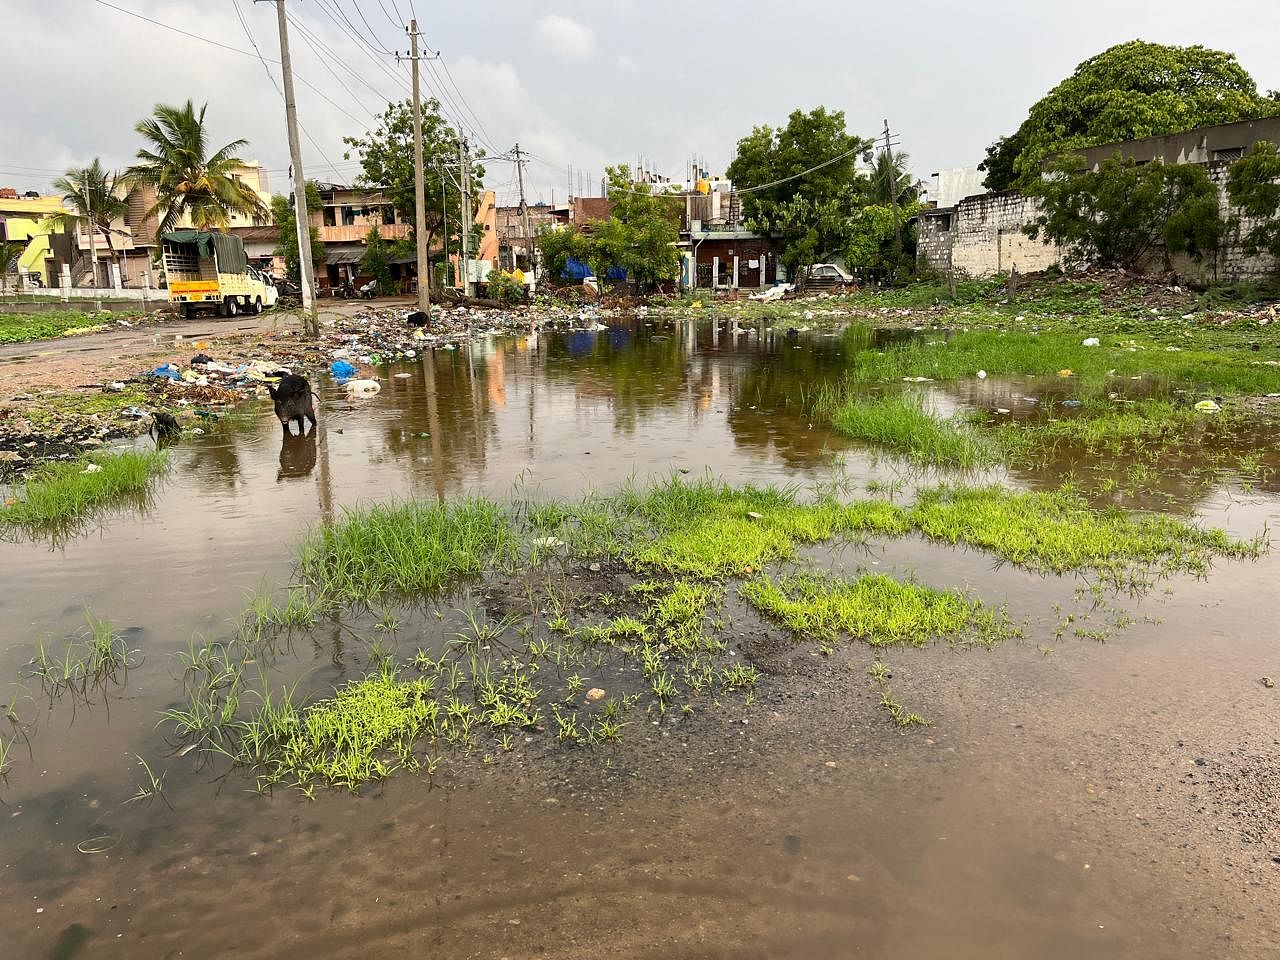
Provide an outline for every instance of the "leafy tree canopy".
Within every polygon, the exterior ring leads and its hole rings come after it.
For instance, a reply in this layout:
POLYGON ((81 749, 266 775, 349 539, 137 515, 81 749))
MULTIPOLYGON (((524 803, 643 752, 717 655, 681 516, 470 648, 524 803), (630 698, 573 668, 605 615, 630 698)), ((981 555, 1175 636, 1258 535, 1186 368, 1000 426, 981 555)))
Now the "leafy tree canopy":
MULTIPOLYGON (((416 220, 414 184, 414 131, 411 101, 390 103, 380 118, 376 129, 359 137, 345 137, 344 159, 358 158, 363 167, 355 185, 365 188, 381 190, 394 206, 402 222, 414 224, 416 220)), ((429 247, 442 238, 447 209, 450 246, 459 247, 461 236, 459 230, 461 202, 458 169, 458 134, 441 115, 439 101, 429 98, 422 105, 424 180, 426 204, 425 225, 429 247)), ((485 170, 473 152, 471 192, 473 199, 481 194, 485 170)))
POLYGON ((1227 184, 1228 197, 1239 212, 1253 221, 1252 226, 1242 235, 1246 252, 1251 255, 1264 251, 1280 258, 1280 153, 1276 144, 1265 141, 1257 141, 1246 155, 1231 167, 1227 184))
POLYGON ((1254 81, 1232 54, 1199 46, 1178 47, 1135 40, 1112 47, 1085 62, 1034 105, 1017 131, 992 143, 983 164, 989 189, 1026 188, 1040 177, 1044 162, 1051 155, 1117 141, 1176 133, 1197 127, 1260 117, 1280 112, 1280 94, 1260 95, 1254 81))
POLYGON ((1133 159, 1117 153, 1100 164, 1097 171, 1085 168, 1082 156, 1059 157, 1048 176, 1033 182, 1029 192, 1041 199, 1041 213, 1025 231, 1033 238, 1043 237, 1066 247, 1071 257, 1108 266, 1132 267, 1162 244, 1165 255, 1183 252, 1198 260, 1217 252, 1226 228, 1219 210, 1217 189, 1202 166, 1191 164, 1168 165, 1158 162, 1139 166, 1133 159))
POLYGON ((604 291, 603 279, 613 267, 623 268, 637 285, 645 289, 674 278, 679 274, 680 259, 676 244, 679 239, 679 201, 654 192, 650 183, 632 184, 627 165, 607 167, 607 193, 612 205, 611 215, 605 219, 592 221, 584 227, 576 226, 543 231, 538 241, 546 269, 552 277, 560 276, 571 257, 585 263, 600 280, 600 293, 604 291))
POLYGON ((844 113, 818 107, 807 113, 798 109, 791 114, 785 127, 758 126, 738 143, 736 156, 726 171, 736 189, 743 192, 743 215, 750 226, 784 240, 783 262, 794 277, 817 258, 842 247, 844 224, 859 195, 866 192, 867 180, 857 172, 857 157, 870 149, 872 142, 847 132, 844 113))

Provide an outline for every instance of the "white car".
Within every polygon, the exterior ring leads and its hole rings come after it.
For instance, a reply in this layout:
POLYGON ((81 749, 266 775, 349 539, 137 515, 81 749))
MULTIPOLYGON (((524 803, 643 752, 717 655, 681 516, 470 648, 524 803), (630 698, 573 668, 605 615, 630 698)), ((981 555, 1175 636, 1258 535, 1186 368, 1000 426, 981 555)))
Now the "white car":
POLYGON ((854 278, 839 266, 831 263, 813 264, 809 269, 807 276, 808 283, 813 286, 840 286, 854 284, 854 278))

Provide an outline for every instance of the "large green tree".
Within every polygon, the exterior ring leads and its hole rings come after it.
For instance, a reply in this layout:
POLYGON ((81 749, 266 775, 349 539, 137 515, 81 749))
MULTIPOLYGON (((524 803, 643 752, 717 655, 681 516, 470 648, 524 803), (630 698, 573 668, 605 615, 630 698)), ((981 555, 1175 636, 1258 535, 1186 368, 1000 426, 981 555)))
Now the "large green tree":
MULTIPOLYGON (((124 218, 128 211, 127 191, 117 174, 104 170, 97 157, 88 166, 71 168, 53 182, 54 187, 61 195, 64 209, 45 217, 42 224, 57 229, 69 228, 100 231, 106 237, 107 247, 114 260, 115 252, 113 223, 124 218)), ((97 262, 92 265, 95 286, 99 283, 97 262)))
POLYGON ((1233 164, 1228 177, 1227 190, 1230 201, 1240 214, 1251 219, 1252 224, 1242 237, 1246 253, 1251 255, 1265 251, 1280 259, 1280 152, 1276 144, 1266 141, 1257 141, 1243 158, 1233 164))
POLYGON ((552 277, 559 277, 571 257, 587 265, 598 279, 598 294, 603 299, 608 273, 612 268, 623 268, 639 289, 644 290, 679 276, 680 259, 676 245, 679 239, 679 199, 653 192, 653 185, 645 183, 632 184, 627 165, 607 167, 607 191, 612 209, 609 217, 588 223, 543 231, 538 241, 547 273, 552 277))
POLYGON ((1049 175, 1034 182, 1029 191, 1041 200, 1041 213, 1025 230, 1034 240, 1042 237, 1066 247, 1070 258, 1109 266, 1132 267, 1161 248, 1167 264, 1169 254, 1184 253, 1199 261, 1218 252, 1226 226, 1220 214, 1217 189, 1202 166, 1191 164, 1166 165, 1160 162, 1138 165, 1134 159, 1117 153, 1100 164, 1097 170, 1087 168, 1081 156, 1062 156, 1052 165, 1049 175))
MULTIPOLYGON (((279 244, 278 251, 285 261, 287 278, 296 284, 301 284, 301 276, 295 207, 291 197, 276 195, 271 198, 271 220, 279 229, 279 244)), ((312 267, 325 262, 325 247, 319 236, 319 230, 313 225, 309 228, 312 267)), ((317 211, 322 207, 322 201, 315 181, 306 181, 306 192, 308 211, 317 211)))
MULTIPOLYGON (((364 188, 381 190, 395 208, 402 222, 414 224, 416 220, 414 181, 414 133, 411 101, 389 103, 374 129, 359 137, 346 137, 344 159, 358 158, 362 166, 356 185, 364 188)), ((461 194, 458 167, 458 132, 441 116, 439 102, 430 98, 422 104, 425 205, 425 226, 429 248, 443 239, 447 221, 450 247, 460 249, 460 224, 461 194)), ((483 152, 477 151, 470 166, 472 198, 479 197, 484 178, 483 152)))
POLYGON ((750 226, 780 238, 784 245, 782 259, 792 277, 800 275, 815 259, 842 249, 848 218, 866 193, 867 179, 857 173, 857 156, 869 150, 872 143, 847 131, 844 113, 819 107, 807 112, 795 110, 784 127, 758 126, 738 143, 736 155, 726 173, 743 196, 743 214, 750 226))
POLYGON ((1203 126, 1254 118, 1280 112, 1280 98, 1274 92, 1264 97, 1233 54, 1198 46, 1171 46, 1137 40, 1117 45, 1081 63, 1072 74, 1031 107, 1030 112, 1017 131, 992 143, 983 164, 989 189, 1025 188, 1041 176, 1043 165, 1051 155, 1124 140, 1169 134, 1203 126))
POLYGON ((236 169, 245 163, 236 155, 248 142, 239 138, 210 153, 205 122, 206 104, 197 113, 189 99, 184 106, 156 105, 153 116, 139 122, 135 128, 147 144, 137 152, 137 162, 126 170, 122 178, 129 188, 150 187, 157 198, 146 215, 158 217, 158 233, 174 229, 185 216, 197 230, 226 230, 232 214, 238 213, 266 222, 269 214, 257 193, 235 176, 236 169))
POLYGON ((655 284, 675 278, 679 272, 680 259, 676 246, 679 239, 679 200, 653 192, 653 185, 646 183, 632 184, 628 169, 624 164, 606 168, 607 192, 612 204, 611 219, 605 223, 606 237, 617 251, 613 256, 613 264, 624 268, 640 289, 649 289, 655 284))

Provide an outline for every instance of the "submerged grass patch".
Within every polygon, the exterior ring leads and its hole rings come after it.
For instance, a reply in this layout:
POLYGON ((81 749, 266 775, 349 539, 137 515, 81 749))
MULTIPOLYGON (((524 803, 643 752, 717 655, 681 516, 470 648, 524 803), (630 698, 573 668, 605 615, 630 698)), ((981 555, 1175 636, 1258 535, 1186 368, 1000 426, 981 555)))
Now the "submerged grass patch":
POLYGON ((45 463, 28 475, 16 491, 14 498, 0 506, 0 527, 24 527, 37 531, 43 527, 67 527, 83 519, 92 511, 122 497, 144 493, 150 484, 167 466, 167 454, 163 451, 123 451, 116 453, 97 453, 75 461, 45 463))
POLYGON ((1117 585, 1134 586, 1146 575, 1185 572, 1204 575, 1214 557, 1257 557, 1264 548, 1264 540, 1239 541, 1216 529, 1205 530, 1169 516, 1133 515, 1118 509, 1094 510, 1070 488, 1051 492, 1014 492, 995 486, 972 488, 946 486, 920 492, 909 517, 913 526, 929 538, 953 544, 962 543, 988 550, 1018 565, 1045 572, 1095 571, 1117 585))
POLYGON ((944 591, 913 583, 902 582, 881 574, 867 574, 851 580, 803 573, 777 581, 764 575, 742 585, 741 594, 753 607, 796 632, 829 639, 843 633, 878 647, 900 644, 922 646, 936 639, 990 646, 1017 633, 1003 613, 988 611, 980 602, 956 591, 944 591))
POLYGON ((926 410, 920 397, 909 395, 892 395, 840 402, 818 400, 818 410, 824 410, 839 431, 849 437, 881 446, 922 463, 955 468, 974 468, 994 463, 998 456, 995 446, 965 421, 955 418, 941 418, 926 410))

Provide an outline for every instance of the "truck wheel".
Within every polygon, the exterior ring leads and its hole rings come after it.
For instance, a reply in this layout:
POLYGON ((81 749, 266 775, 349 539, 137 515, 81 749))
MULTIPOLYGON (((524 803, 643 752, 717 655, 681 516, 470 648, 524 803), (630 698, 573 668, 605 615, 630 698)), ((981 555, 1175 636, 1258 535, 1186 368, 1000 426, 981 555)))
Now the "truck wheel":
POLYGON ((263 302, 261 296, 254 299, 253 312, 256 316, 262 314, 264 309, 263 302))
POLYGON ((190 319, 191 315, 191 310, 188 304, 180 302, 177 306, 179 318, 185 320, 190 319))
POLYGON ((226 317, 236 317, 239 313, 239 305, 234 297, 230 297, 225 300, 226 308, 226 317))

